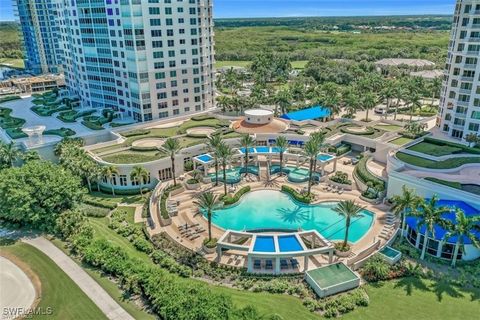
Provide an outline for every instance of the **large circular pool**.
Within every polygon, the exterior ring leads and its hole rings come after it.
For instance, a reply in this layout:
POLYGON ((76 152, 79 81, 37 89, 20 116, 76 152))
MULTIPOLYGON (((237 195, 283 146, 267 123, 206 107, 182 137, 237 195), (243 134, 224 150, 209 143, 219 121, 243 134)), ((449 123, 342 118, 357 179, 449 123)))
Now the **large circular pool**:
MULTIPOLYGON (((270 190, 262 190, 248 193, 235 205, 223 208, 215 211, 212 218, 212 222, 221 228, 239 231, 258 229, 289 229, 316 230, 327 239, 332 240, 343 240, 345 236, 345 219, 333 210, 337 202, 322 203, 317 205, 310 205, 299 203, 283 192, 270 190)), ((370 211, 364 210, 361 216, 352 220, 349 232, 349 241, 353 243, 356 242, 364 236, 372 226, 374 218, 374 214, 370 211)))

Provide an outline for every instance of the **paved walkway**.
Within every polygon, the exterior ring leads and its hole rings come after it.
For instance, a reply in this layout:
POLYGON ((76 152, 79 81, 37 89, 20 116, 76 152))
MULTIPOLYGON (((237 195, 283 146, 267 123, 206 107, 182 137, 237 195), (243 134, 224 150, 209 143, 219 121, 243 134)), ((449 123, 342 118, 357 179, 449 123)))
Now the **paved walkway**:
POLYGON ((81 289, 102 311, 109 319, 116 320, 133 320, 134 318, 127 313, 106 291, 69 257, 49 241, 43 237, 34 237, 36 238, 24 239, 22 241, 33 246, 41 251, 56 263, 81 289))

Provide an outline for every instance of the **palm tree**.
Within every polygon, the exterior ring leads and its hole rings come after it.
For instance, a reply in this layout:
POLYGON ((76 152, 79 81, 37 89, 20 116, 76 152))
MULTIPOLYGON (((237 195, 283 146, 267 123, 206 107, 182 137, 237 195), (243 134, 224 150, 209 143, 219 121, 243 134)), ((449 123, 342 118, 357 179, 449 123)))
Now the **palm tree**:
POLYGON ((172 174, 173 176, 174 186, 176 186, 176 178, 175 161, 175 157, 177 153, 181 150, 181 146, 179 141, 177 139, 169 138, 165 141, 163 147, 167 152, 169 155, 171 160, 172 174))
POLYGON ((308 191, 308 195, 312 194, 311 193, 311 189, 312 181, 314 166, 315 161, 320 151, 320 147, 316 140, 311 138, 309 139, 305 145, 304 150, 305 156, 309 158, 310 162, 309 170, 308 191))
POLYGON ((343 93, 343 99, 342 103, 344 107, 347 114, 353 117, 357 111, 358 111, 360 106, 359 101, 358 94, 355 89, 351 86, 347 87, 343 93))
POLYGON ((410 104, 410 121, 412 121, 415 110, 421 108, 422 104, 421 103, 420 96, 416 93, 410 93, 407 97, 408 104, 410 104))
POLYGON ((445 235, 444 240, 453 237, 457 237, 451 266, 455 267, 459 250, 461 247, 463 251, 465 239, 469 239, 476 248, 480 248, 480 240, 477 236, 472 230, 478 227, 480 220, 480 216, 467 217, 464 211, 456 207, 455 214, 455 223, 448 223, 448 231, 445 235))
POLYGON ((199 194, 196 201, 193 203, 198 206, 202 211, 206 212, 208 224, 208 238, 210 242, 212 240, 211 229, 212 217, 213 211, 221 207, 222 203, 219 197, 210 191, 199 194))
POLYGON ((362 102, 363 110, 366 111, 366 115, 365 122, 369 122, 369 110, 374 109, 377 104, 377 99, 375 95, 371 92, 367 92, 363 97, 362 102))
POLYGON ((404 235, 406 215, 409 212, 413 212, 417 207, 422 198, 416 195, 414 190, 409 188, 404 185, 402 188, 402 195, 397 195, 392 198, 393 203, 392 212, 396 215, 401 217, 402 223, 401 229, 402 231, 402 238, 404 235))
POLYGON ((396 84, 392 81, 388 81, 383 89, 380 94, 381 98, 386 101, 386 109, 385 118, 387 118, 391 106, 391 102, 395 95, 395 90, 394 85, 396 84))
POLYGON ((244 134, 240 139, 240 143, 239 141, 240 147, 241 147, 245 149, 245 155, 244 159, 245 163, 245 175, 248 175, 248 170, 249 154, 249 150, 250 148, 255 146, 255 139, 250 136, 249 134, 244 134))
POLYGON ((280 109, 280 113, 284 114, 289 110, 287 109, 291 106, 292 100, 292 96, 289 90, 285 89, 286 90, 281 90, 277 92, 274 98, 276 107, 275 110, 275 115, 277 116, 279 115, 278 110, 278 106, 280 109))
POLYGON ((445 220, 441 216, 451 211, 446 207, 440 207, 437 205, 438 201, 438 198, 435 194, 428 202, 423 199, 421 199, 418 206, 414 211, 414 215, 418 217, 417 226, 417 230, 424 226, 426 228, 425 231, 423 244, 422 251, 420 259, 424 260, 429 236, 435 237, 435 225, 446 226, 445 220))
POLYGON ((432 101, 431 105, 433 106, 436 96, 439 95, 442 87, 442 82, 441 78, 436 77, 431 81, 430 85, 430 89, 432 94, 432 101))
POLYGON ((149 174, 149 172, 143 167, 139 166, 135 166, 132 170, 130 174, 130 177, 132 181, 134 181, 139 184, 140 188, 140 195, 144 195, 142 193, 143 183, 144 183, 148 180, 149 174))
POLYGON ((286 136, 278 136, 276 140, 276 141, 275 145, 279 152, 280 162, 280 176, 284 175, 283 174, 283 158, 284 154, 288 147, 288 140, 284 137, 286 136))
POLYGON ((221 135, 212 135, 208 137, 206 144, 208 149, 213 155, 214 160, 215 164, 215 186, 218 186, 218 175, 219 167, 218 158, 218 154, 217 150, 219 146, 223 143, 221 135))
POLYGON ((13 167, 16 160, 21 157, 22 153, 21 152, 15 145, 12 141, 10 144, 5 144, 1 143, 0 148, 0 161, 2 165, 6 165, 8 167, 13 167))
POLYGON ((228 110, 230 106, 230 97, 223 95, 216 97, 216 101, 217 107, 218 107, 224 112, 228 110))
POLYGON ((102 167, 102 174, 109 182, 111 186, 112 195, 116 196, 115 195, 115 192, 113 184, 113 178, 115 175, 119 175, 119 172, 118 168, 112 165, 108 166, 102 167))
MULTIPOLYGON (((318 131, 311 134, 310 139, 312 139, 317 144, 319 148, 319 152, 320 152, 324 149, 325 145, 325 137, 323 133, 319 131, 318 131)), ((317 158, 319 157, 315 157, 314 162, 314 167, 313 165, 314 171, 315 171, 317 167, 317 158)))
POLYGON ((354 218, 359 217, 361 213, 365 208, 356 204, 356 202, 352 200, 345 200, 338 203, 337 206, 332 209, 345 218, 345 236, 344 241, 342 246, 345 248, 348 244, 348 240, 349 230, 351 223, 351 219, 354 218))
POLYGON ((224 143, 222 143, 218 148, 218 158, 221 163, 223 172, 223 176, 224 192, 225 196, 227 193, 227 187, 226 172, 226 168, 231 159, 233 155, 233 151, 231 147, 224 143))

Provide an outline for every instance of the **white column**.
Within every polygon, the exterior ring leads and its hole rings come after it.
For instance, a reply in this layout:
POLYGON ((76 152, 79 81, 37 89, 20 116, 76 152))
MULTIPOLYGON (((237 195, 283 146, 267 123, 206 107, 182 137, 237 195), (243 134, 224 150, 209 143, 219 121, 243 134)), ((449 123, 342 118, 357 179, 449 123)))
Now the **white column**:
POLYGON ((337 169, 337 164, 338 158, 335 158, 334 163, 334 173, 337 169))
POLYGON ((280 272, 280 259, 281 258, 277 257, 275 259, 275 274, 279 274, 280 272))
POLYGON ((247 255, 247 271, 251 273, 252 271, 253 273, 253 258, 247 255))
POLYGON ((309 258, 310 257, 306 256, 304 258, 304 270, 305 272, 308 271, 309 258))
POLYGON ((331 264, 333 259, 333 250, 332 248, 329 252, 329 264, 331 264))

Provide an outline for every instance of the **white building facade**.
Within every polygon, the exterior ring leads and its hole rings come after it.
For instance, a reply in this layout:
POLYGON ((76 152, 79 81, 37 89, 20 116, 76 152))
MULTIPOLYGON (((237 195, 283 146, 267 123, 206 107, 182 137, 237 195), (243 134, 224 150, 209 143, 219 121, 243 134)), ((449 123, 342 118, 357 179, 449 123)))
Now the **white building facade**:
POLYGON ((479 62, 480 54, 480 0, 457 0, 455 10, 448 55, 446 66, 445 75, 441 98, 438 123, 442 132, 453 138, 460 140, 464 140, 469 133, 479 134, 480 130, 480 66, 479 62))
POLYGON ((65 53, 64 71, 66 84, 72 95, 80 97, 82 106, 94 108, 110 108, 136 121, 146 121, 198 112, 213 107, 214 64, 212 4, 210 0, 61 0, 63 8, 60 31, 61 43, 65 53))

